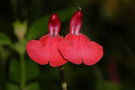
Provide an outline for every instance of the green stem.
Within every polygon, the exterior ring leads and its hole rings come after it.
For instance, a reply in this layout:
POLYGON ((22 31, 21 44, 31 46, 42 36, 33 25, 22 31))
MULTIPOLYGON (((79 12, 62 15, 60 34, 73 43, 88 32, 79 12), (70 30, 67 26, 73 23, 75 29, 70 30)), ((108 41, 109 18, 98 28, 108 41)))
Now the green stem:
POLYGON ((65 90, 67 90, 67 84, 65 80, 64 70, 64 66, 60 66, 62 67, 59 67, 59 69, 61 80, 62 89, 65 90))
POLYGON ((24 55, 20 55, 20 59, 21 69, 21 90, 25 90, 26 86, 25 88, 26 81, 26 77, 25 64, 25 60, 24 62, 25 58, 24 60, 24 55))
POLYGON ((96 64, 95 66, 95 70, 94 71, 97 79, 97 83, 96 90, 104 90, 105 86, 104 85, 104 79, 102 73, 100 69, 96 64))

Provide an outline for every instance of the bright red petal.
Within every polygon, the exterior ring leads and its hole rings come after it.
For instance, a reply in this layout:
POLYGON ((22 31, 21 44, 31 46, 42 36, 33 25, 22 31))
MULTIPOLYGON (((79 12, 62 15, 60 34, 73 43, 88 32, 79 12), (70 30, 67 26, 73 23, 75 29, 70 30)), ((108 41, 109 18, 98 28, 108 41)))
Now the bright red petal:
POLYGON ((63 38, 59 36, 57 36, 53 38, 48 35, 45 35, 41 37, 39 41, 43 44, 44 44, 44 47, 48 47, 49 51, 50 51, 49 62, 51 66, 55 67, 60 66, 66 63, 68 61, 64 60, 64 59, 61 55, 59 51, 58 50, 58 43, 63 40, 63 38), (46 39, 47 38, 49 39, 46 39))
POLYGON ((63 38, 59 36, 58 37, 52 38, 50 42, 52 42, 50 48, 51 52, 50 61, 49 61, 51 66, 55 67, 60 66, 66 63, 67 62, 61 55, 58 49, 58 43, 63 40, 63 38))
POLYGON ((34 40, 32 40, 28 42, 26 46, 26 51, 27 49, 28 54, 32 60, 40 64, 44 64, 43 65, 48 63, 49 62, 51 66, 55 67, 60 66, 66 63, 68 61, 64 60, 64 59, 61 55, 58 50, 58 46, 57 48, 59 41, 63 40, 63 38, 59 36, 58 36, 54 38, 53 38, 48 35, 45 35, 43 36, 38 40, 40 41, 34 40))
POLYGON ((37 63, 38 63, 42 65, 49 63, 48 62, 48 54, 45 53, 49 50, 46 50, 40 42, 36 40, 32 40, 28 42, 26 46, 26 50, 31 59, 37 63))
POLYGON ((102 58, 103 54, 103 50, 102 46, 98 44, 95 42, 91 41, 87 41, 88 38, 84 35, 83 34, 79 36, 80 38, 81 45, 80 43, 81 47, 81 56, 83 60, 83 63, 87 65, 92 65, 96 63, 102 58))
POLYGON ((47 41, 50 37, 48 33, 47 35, 43 35, 38 41, 43 45, 45 45, 47 41))
POLYGON ((58 47, 60 51, 64 58, 71 62, 75 64, 81 64, 82 63, 82 59, 80 55, 80 49, 79 42, 79 38, 75 35, 69 34, 67 35, 66 35, 65 39, 59 43, 58 47))
POLYGON ((101 46, 95 42, 93 42, 88 38, 84 35, 80 33, 79 35, 68 34, 62 42, 60 42, 58 46, 59 46, 59 49, 64 58, 71 62, 75 64, 81 64, 82 62, 87 65, 92 65, 96 63, 100 60, 103 55, 103 50, 102 46, 101 46))

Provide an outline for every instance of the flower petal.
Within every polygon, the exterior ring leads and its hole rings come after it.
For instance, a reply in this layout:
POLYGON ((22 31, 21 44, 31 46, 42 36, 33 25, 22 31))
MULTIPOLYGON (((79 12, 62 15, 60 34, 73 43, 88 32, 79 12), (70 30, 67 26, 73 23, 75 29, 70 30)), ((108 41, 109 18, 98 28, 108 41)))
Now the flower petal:
POLYGON ((51 66, 55 67, 60 66, 66 63, 67 61, 63 58, 58 50, 58 46, 57 48, 59 41, 63 40, 63 38, 59 36, 58 36, 54 38, 53 38, 48 35, 45 35, 43 36, 38 40, 40 41, 34 40, 32 40, 28 42, 26 46, 26 51, 27 49, 28 54, 32 60, 40 64, 44 64, 43 65, 48 63, 49 62, 51 66))
POLYGON ((49 34, 45 35, 43 35, 38 41, 44 46, 49 38, 50 38, 49 34))
POLYGON ((83 60, 83 63, 87 65, 92 65, 96 63, 102 58, 103 54, 103 50, 102 46, 95 42, 91 41, 87 41, 88 38, 84 35, 82 35, 84 36, 80 35, 80 39, 81 45, 80 43, 81 47, 80 45, 81 49, 81 56, 83 60))
POLYGON ((61 41, 58 45, 58 47, 60 51, 64 58, 71 62, 75 64, 81 64, 82 62, 87 65, 92 65, 96 63, 100 60, 103 55, 103 50, 102 46, 101 46, 95 42, 91 41, 88 37, 83 34, 79 33, 79 35, 68 34, 63 41, 61 41))
POLYGON ((55 67, 60 66, 66 63, 67 62, 61 55, 58 49, 58 43, 63 40, 63 38, 59 36, 58 36, 54 38, 52 38, 45 43, 50 43, 50 46, 48 46, 50 49, 50 53, 49 62, 51 66, 55 67))
POLYGON ((48 50, 46 50, 40 42, 36 40, 32 40, 28 42, 26 46, 26 48, 27 52, 31 59, 37 63, 41 64, 42 65, 49 63, 48 62, 48 54, 45 52, 48 52, 48 50))
POLYGON ((82 58, 80 56, 80 48, 78 39, 79 39, 76 35, 68 34, 67 34, 64 40, 59 43, 58 46, 59 49, 64 58, 71 62, 75 64, 81 64, 82 62, 82 58))

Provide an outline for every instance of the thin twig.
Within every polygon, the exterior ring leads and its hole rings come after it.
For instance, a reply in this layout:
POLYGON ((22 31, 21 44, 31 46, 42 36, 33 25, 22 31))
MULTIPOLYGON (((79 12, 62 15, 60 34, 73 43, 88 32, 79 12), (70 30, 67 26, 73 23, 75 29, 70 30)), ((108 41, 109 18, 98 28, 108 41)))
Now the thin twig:
POLYGON ((62 67, 59 67, 59 69, 61 80, 62 89, 65 90, 67 90, 67 84, 65 80, 64 70, 64 66, 60 66, 62 67))
POLYGON ((21 90, 25 90, 26 79, 26 75, 25 66, 24 55, 20 55, 21 63, 20 61, 21 65, 21 90))

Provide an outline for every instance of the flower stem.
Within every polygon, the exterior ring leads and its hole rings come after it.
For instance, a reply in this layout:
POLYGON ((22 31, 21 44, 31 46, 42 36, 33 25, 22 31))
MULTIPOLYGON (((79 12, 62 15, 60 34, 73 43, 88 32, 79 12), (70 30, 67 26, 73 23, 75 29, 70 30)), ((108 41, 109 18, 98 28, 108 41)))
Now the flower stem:
POLYGON ((21 87, 21 90, 25 90, 26 86, 25 87, 26 81, 26 75, 25 66, 24 55, 20 55, 20 59, 21 69, 21 85, 20 83, 21 87))
POLYGON ((67 82, 65 80, 64 70, 64 66, 60 66, 62 67, 59 67, 59 69, 61 80, 62 90, 67 90, 67 82))

